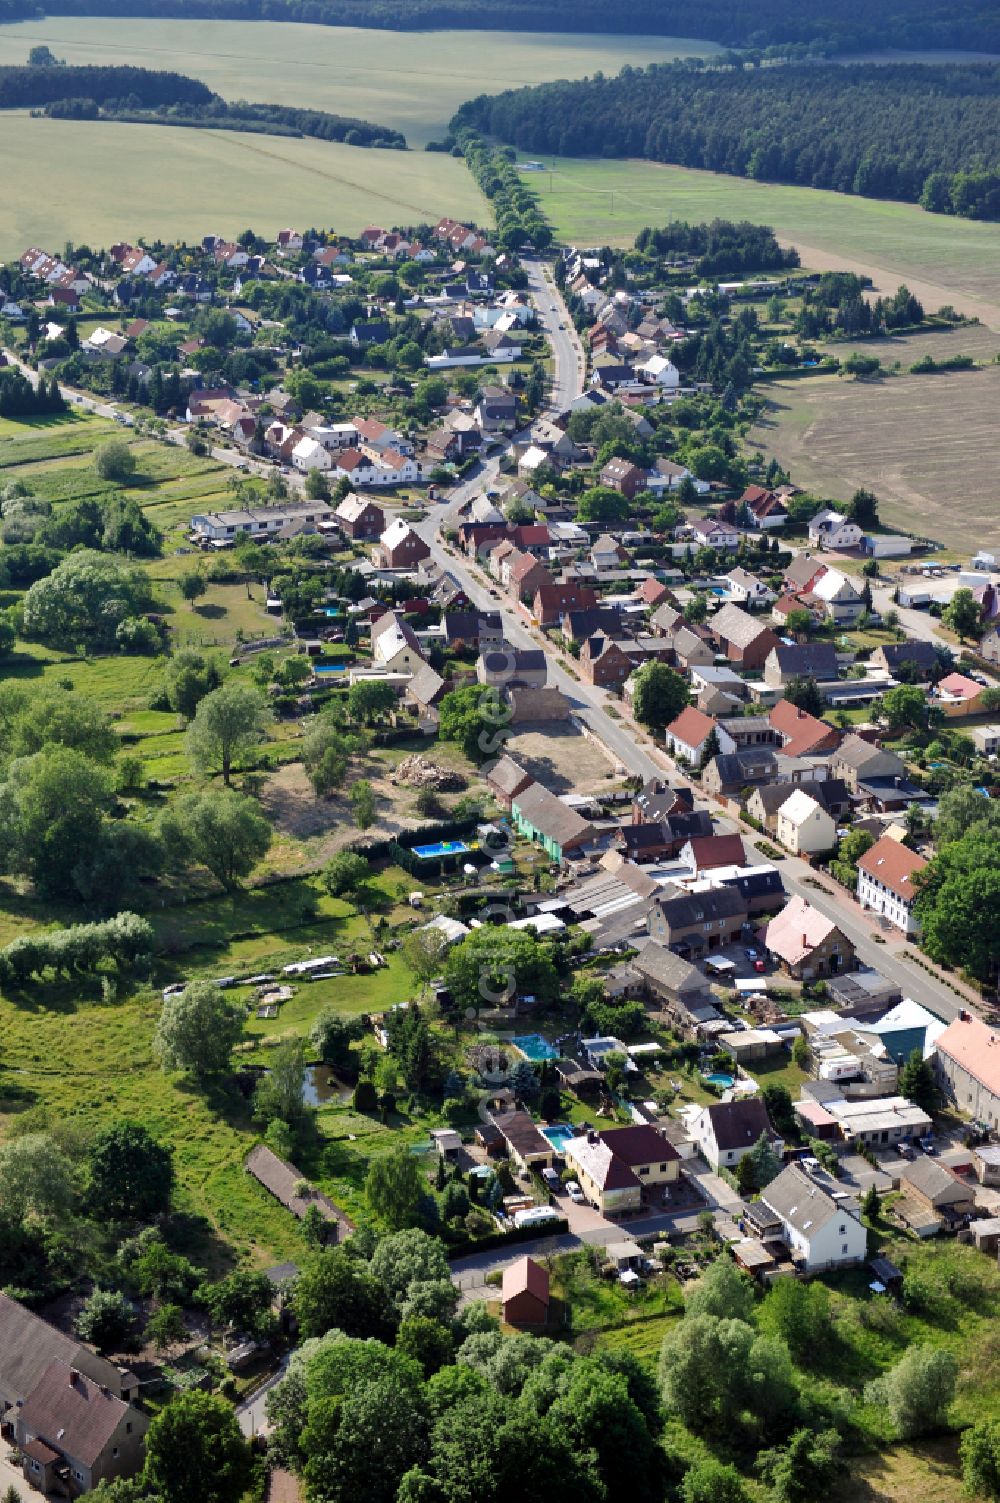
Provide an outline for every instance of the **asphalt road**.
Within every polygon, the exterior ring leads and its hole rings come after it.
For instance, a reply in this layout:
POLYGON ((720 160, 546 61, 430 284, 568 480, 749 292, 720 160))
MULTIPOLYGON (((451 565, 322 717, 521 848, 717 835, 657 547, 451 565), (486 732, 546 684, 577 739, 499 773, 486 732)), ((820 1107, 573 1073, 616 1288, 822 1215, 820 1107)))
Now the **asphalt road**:
POLYGON ((554 282, 549 265, 537 260, 526 259, 523 263, 528 279, 529 290, 553 354, 554 365, 550 399, 553 411, 563 411, 584 388, 585 368, 583 348, 561 294, 554 282))

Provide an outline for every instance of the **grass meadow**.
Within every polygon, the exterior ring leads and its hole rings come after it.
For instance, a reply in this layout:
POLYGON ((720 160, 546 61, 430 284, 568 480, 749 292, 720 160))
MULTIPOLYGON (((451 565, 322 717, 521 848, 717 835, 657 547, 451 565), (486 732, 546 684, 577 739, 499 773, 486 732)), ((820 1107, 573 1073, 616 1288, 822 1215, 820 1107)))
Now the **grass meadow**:
POLYGON ((617 162, 544 157, 548 172, 532 179, 540 194, 542 207, 560 236, 576 244, 628 244, 645 225, 663 225, 675 218, 695 222, 722 217, 768 223, 784 239, 798 245, 804 264, 821 269, 855 269, 872 275, 878 287, 893 290, 904 280, 931 309, 948 302, 1000 330, 1000 226, 929 214, 914 205, 837 194, 829 191, 760 183, 739 178, 640 161, 617 162))
POLYGON ((358 117, 398 128, 416 150, 440 135, 459 104, 478 94, 604 71, 720 51, 716 43, 664 37, 463 31, 397 32, 385 30, 272 23, 63 16, 4 27, 0 33, 0 65, 25 62, 29 47, 43 41, 69 63, 109 62, 175 70, 198 78, 225 98, 300 105, 358 117))

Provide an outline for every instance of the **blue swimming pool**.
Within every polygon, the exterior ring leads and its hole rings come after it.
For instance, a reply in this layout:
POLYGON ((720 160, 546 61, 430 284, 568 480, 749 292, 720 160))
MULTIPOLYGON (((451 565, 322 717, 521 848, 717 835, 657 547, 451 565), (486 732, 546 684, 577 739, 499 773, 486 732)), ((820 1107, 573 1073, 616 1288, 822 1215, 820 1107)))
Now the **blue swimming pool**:
POLYGON ((413 846, 413 854, 419 859, 429 859, 462 854, 469 852, 472 848, 463 841, 444 841, 426 845, 413 846))
POLYGON ((703 1077, 707 1083, 723 1090, 731 1088, 735 1082, 733 1076, 720 1072, 714 1072, 703 1077))
POLYGON ((341 674, 347 671, 349 665, 345 663, 339 663, 337 664, 319 664, 314 666, 313 672, 318 676, 341 674))
POLYGON ((555 1059, 559 1057, 559 1051, 552 1047, 544 1037, 537 1033, 524 1036, 515 1036, 512 1040, 513 1044, 529 1060, 535 1062, 555 1059))
POLYGON ((707 592, 719 598, 723 598, 726 594, 726 590, 722 587, 718 586, 710 586, 707 592))
POLYGON ((342 614, 340 607, 333 606, 323 607, 322 614, 329 618, 336 618, 342 614))
POLYGON ((549 1141, 556 1153, 563 1155, 567 1142, 577 1135, 571 1126, 565 1123, 546 1127, 541 1129, 542 1135, 549 1141))

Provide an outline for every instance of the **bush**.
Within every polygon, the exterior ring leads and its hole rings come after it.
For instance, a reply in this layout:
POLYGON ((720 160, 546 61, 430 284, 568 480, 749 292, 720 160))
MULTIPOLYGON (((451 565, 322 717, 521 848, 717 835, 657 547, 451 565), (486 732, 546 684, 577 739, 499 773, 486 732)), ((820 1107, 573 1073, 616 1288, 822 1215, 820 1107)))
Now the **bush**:
POLYGON ((134 1319, 134 1310, 126 1296, 116 1291, 97 1289, 86 1301, 77 1318, 76 1329, 81 1338, 103 1351, 119 1349, 131 1332, 134 1319))

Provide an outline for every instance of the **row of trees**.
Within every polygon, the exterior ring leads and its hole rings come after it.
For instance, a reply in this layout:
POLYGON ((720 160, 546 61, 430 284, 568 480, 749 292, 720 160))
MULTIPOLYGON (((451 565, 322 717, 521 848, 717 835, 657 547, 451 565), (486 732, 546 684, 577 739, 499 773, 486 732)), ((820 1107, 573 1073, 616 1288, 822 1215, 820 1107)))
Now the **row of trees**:
POLYGON ((683 221, 675 221, 659 229, 648 227, 640 231, 634 244, 639 252, 661 256, 696 256, 694 270, 700 278, 726 274, 787 270, 800 266, 799 253, 792 247, 782 247, 769 227, 745 221, 735 222, 717 219, 711 222, 692 225, 683 221))
POLYGON ((526 150, 572 156, 641 157, 767 181, 780 181, 870 196, 919 201, 934 211, 991 219, 1000 214, 1000 134, 996 104, 1000 86, 1000 70, 990 65, 785 66, 778 70, 711 69, 698 72, 679 62, 638 69, 626 67, 616 76, 554 83, 477 98, 463 106, 452 123, 457 131, 471 126, 526 150))
POLYGON ((496 242, 505 249, 516 249, 529 242, 537 249, 545 249, 552 241, 552 232, 538 205, 537 198, 514 165, 513 154, 504 149, 492 146, 476 131, 467 127, 456 132, 456 149, 465 159, 485 196, 493 203, 497 229, 496 242))

